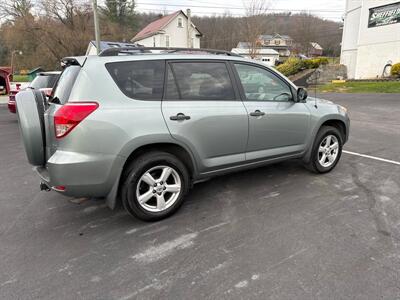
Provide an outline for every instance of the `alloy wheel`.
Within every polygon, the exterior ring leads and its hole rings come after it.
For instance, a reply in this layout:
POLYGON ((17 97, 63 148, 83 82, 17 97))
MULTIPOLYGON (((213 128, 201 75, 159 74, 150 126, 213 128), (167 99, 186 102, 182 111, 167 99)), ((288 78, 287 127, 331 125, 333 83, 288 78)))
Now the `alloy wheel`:
POLYGON ((339 150, 339 143, 337 137, 334 135, 327 135, 322 141, 319 146, 318 153, 318 160, 321 166, 322 166, 326 168, 331 167, 335 162, 338 156, 339 150))
POLYGON ((156 166, 147 171, 142 175, 137 184, 136 193, 137 200, 141 207, 150 212, 161 212, 169 208, 176 202, 180 195, 182 187, 181 178, 177 171, 173 168, 169 166, 156 166))

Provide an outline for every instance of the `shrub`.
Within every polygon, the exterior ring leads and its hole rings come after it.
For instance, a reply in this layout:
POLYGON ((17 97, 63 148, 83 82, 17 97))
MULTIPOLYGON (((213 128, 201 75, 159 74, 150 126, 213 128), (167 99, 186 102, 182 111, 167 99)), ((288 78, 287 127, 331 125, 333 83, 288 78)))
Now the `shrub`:
POLYGON ((276 69, 280 72, 286 76, 289 76, 298 73, 304 66, 303 62, 298 58, 290 57, 292 58, 289 58, 282 64, 278 66, 277 67, 276 69))
POLYGON ((391 71, 391 75, 395 77, 400 77, 400 63, 395 63, 397 64, 392 65, 391 71))
POLYGON ((320 65, 324 65, 329 63, 329 62, 328 58, 324 57, 319 57, 310 59, 302 60, 298 58, 291 57, 282 64, 277 67, 276 69, 280 72, 286 76, 289 76, 297 73, 303 69, 314 69, 319 67, 320 65))
POLYGON ((303 61, 304 65, 305 68, 310 69, 317 68, 321 65, 324 65, 329 63, 329 62, 328 58, 324 57, 318 57, 316 58, 308 59, 303 61))

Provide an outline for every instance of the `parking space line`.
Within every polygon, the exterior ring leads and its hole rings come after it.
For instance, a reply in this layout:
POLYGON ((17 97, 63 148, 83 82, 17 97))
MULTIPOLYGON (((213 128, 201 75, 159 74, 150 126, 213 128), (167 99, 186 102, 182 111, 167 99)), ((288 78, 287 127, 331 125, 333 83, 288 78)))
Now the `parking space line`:
POLYGON ((400 165, 400 162, 386 159, 377 157, 364 154, 354 152, 343 150, 343 154, 344 153, 352 155, 358 156, 375 160, 380 161, 397 165, 400 165))

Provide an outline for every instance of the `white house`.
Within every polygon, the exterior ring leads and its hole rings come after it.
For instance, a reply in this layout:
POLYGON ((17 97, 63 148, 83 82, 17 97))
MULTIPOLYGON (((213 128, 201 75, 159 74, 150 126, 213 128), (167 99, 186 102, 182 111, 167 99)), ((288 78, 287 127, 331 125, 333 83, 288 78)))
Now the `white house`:
POLYGON ((390 62, 395 63, 400 62, 400 4, 399 0, 347 0, 343 31, 341 55, 341 63, 347 66, 348 72, 348 78, 360 79, 381 77, 386 64, 390 62))
POLYGON ((164 16, 149 24, 138 33, 136 35, 131 41, 147 47, 173 47, 196 48, 200 48, 200 39, 202 34, 198 29, 191 21, 190 9, 188 9, 186 14, 181 10, 169 15, 164 16))
POLYGON ((253 49, 253 51, 249 48, 233 48, 230 52, 235 53, 247 58, 251 58, 251 54, 254 53, 255 55, 255 60, 258 60, 269 66, 274 66, 276 61, 279 60, 279 54, 276 50, 265 48, 261 48, 253 49))
MULTIPOLYGON (((107 41, 100 41, 100 51, 110 48, 132 47, 137 47, 140 46, 132 43, 117 42, 107 41)), ((89 42, 85 55, 97 55, 97 51, 96 42, 93 40, 89 42)))

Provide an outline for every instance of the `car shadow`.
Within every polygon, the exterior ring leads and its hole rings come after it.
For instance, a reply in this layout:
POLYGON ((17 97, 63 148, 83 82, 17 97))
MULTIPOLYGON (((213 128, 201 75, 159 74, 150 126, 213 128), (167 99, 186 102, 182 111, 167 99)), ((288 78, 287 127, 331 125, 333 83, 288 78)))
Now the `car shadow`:
POLYGON ((200 222, 205 219, 215 219, 215 223, 224 218, 228 210, 240 210, 249 205, 253 205, 256 212, 258 203, 262 203, 262 207, 269 201, 276 201, 276 196, 280 194, 279 190, 292 185, 296 178, 301 178, 317 176, 306 170, 298 159, 284 162, 212 178, 207 181, 196 184, 189 192, 182 206, 175 214, 168 218, 160 221, 151 223, 145 222, 130 216, 120 205, 113 212, 107 207, 103 200, 91 199, 75 205, 73 210, 86 218, 72 217, 80 226, 77 234, 96 229, 111 232, 125 232, 129 235, 135 233, 148 234, 155 230, 160 230, 156 227, 163 227, 172 225, 189 226, 193 223, 200 222))

